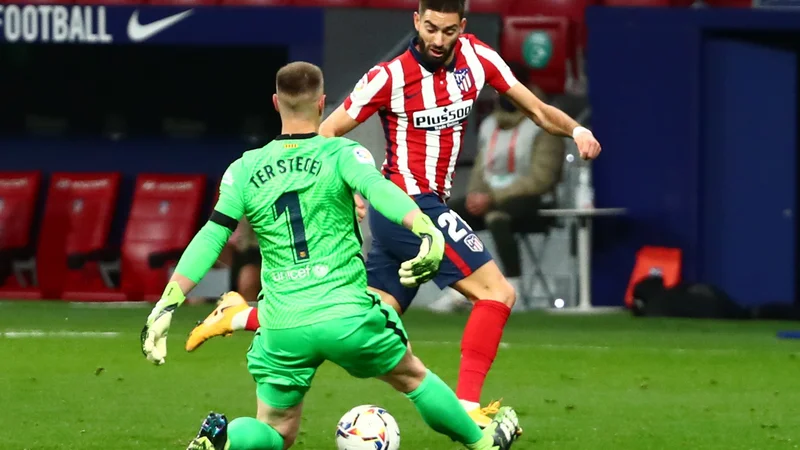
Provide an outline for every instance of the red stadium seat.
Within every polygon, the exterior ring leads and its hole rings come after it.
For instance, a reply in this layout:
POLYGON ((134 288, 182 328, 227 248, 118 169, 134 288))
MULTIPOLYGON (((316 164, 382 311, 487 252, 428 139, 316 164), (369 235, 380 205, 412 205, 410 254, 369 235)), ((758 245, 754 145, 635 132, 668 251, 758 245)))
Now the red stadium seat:
POLYGON ((531 69, 531 81, 548 93, 563 93, 565 88, 567 79, 567 60, 570 56, 569 49, 573 48, 569 28, 569 20, 564 17, 505 17, 504 22, 504 31, 501 41, 501 53, 507 61, 525 64, 522 53, 525 41, 530 34, 535 31, 544 31, 550 36, 552 43, 552 55, 546 67, 542 69, 531 69))
POLYGON ((411 11, 417 11, 419 4, 419 0, 366 0, 366 6, 372 8, 381 9, 399 9, 411 11))
POLYGON ((292 0, 292 6, 309 7, 336 7, 357 8, 364 7, 366 3, 366 0, 292 0))
POLYGON ((220 4, 218 0, 149 0, 145 2, 154 5, 164 5, 187 6, 212 6, 220 4))
POLYGON ((292 0, 221 0, 221 5, 234 6, 262 6, 267 7, 284 6, 288 6, 292 4, 292 0))
MULTIPOLYGON (((467 0, 467 6, 468 12, 481 13, 486 13, 505 14, 508 10, 513 0, 467 0)), ((417 11, 419 4, 419 0, 366 0, 365 6, 373 8, 394 9, 402 9, 412 11, 417 11)))
MULTIPOLYGON (((68 268, 68 253, 83 248, 93 248, 96 241, 103 241, 95 247, 101 248, 105 245, 112 216, 119 184, 119 175, 114 173, 55 173, 51 179, 36 252, 35 270, 38 275, 38 290, 42 298, 50 299, 61 298, 66 281, 70 276, 68 268), (112 196, 113 200, 105 202, 105 205, 99 205, 107 196, 112 196), (103 212, 109 216, 105 224, 102 217, 103 212)), ((89 265, 85 272, 91 274, 96 265, 89 265)))
POLYGON ((211 205, 212 212, 214 208, 219 200, 221 182, 221 178, 220 181, 216 184, 214 194, 213 192, 213 197, 211 205))
POLYGON ((133 203, 123 239, 121 266, 121 291, 128 300, 156 300, 160 297, 167 279, 170 263, 175 263, 198 229, 198 221, 205 193, 206 177, 202 175, 140 175, 137 179, 133 203))
POLYGON ((467 11, 473 13, 491 13, 503 15, 507 13, 511 5, 511 0, 467 0, 467 11))
POLYGON ((671 0, 602 0, 602 6, 623 7, 667 7, 671 6, 671 0))
POLYGON ((0 298, 15 299, 39 297, 38 289, 35 289, 36 281, 34 258, 34 244, 31 231, 33 227, 37 201, 40 188, 41 174, 35 171, 29 172, 0 172, 0 298))
POLYGON ((146 2, 143 0, 80 0, 80 4, 91 5, 111 5, 109 6, 118 5, 137 5, 146 2))
POLYGON ((54 174, 51 183, 50 194, 52 198, 58 198, 63 209, 61 213, 65 219, 62 223, 63 245, 63 253, 56 259, 60 265, 57 269, 64 274, 61 298, 66 300, 95 301, 107 300, 105 293, 114 287, 110 272, 118 270, 118 261, 108 246, 108 237, 116 210, 120 181, 120 173, 99 173, 95 174, 54 174))
MULTIPOLYGON (((38 274, 40 290, 43 298, 60 298, 64 290, 66 280, 75 274, 69 274, 68 265, 68 253, 83 248, 101 247, 105 245, 119 184, 119 173, 55 173, 51 179, 40 233, 36 258, 36 270, 38 274), (106 201, 106 197, 112 197, 113 201, 106 201), (99 245, 92 245, 96 241, 102 241, 99 245), (102 214, 107 214, 109 218, 103 219, 102 214), (80 243, 81 239, 89 242, 80 243)), ((84 263, 86 273, 95 273, 97 278, 95 260, 89 264, 84 263)))
POLYGON ((599 0, 515 0, 509 9, 509 14, 515 16, 532 16, 565 17, 570 20, 574 35, 576 46, 585 47, 587 38, 585 23, 585 13, 586 7, 597 4, 599 0))
POLYGON ((576 22, 583 22, 584 20, 586 7, 597 4, 597 0, 538 0, 534 1, 528 0, 513 0, 510 9, 509 13, 515 15, 524 15, 533 16, 537 15, 556 16, 562 16, 567 17, 576 22))
POLYGON ((18 0, 20 1, 12 0, 2 0, 0 3, 16 4, 21 5, 29 4, 40 5, 47 5, 52 4, 56 5, 61 4, 73 4, 77 2, 74 0, 18 0))

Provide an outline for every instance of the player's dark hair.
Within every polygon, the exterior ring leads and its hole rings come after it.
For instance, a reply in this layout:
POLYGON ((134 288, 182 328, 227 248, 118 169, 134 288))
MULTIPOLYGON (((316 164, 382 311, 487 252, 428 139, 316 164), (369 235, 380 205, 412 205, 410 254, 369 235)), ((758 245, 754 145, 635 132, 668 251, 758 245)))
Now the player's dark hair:
POLYGON ((465 0, 420 0, 419 5, 419 12, 421 15, 424 11, 429 10, 445 13, 458 13, 459 17, 463 18, 465 14, 465 0))
POLYGON ((317 94, 322 91, 324 81, 322 70, 317 66, 313 64, 305 62, 293 62, 281 68, 276 75, 276 83, 277 93, 282 96, 295 97, 299 97, 317 94))

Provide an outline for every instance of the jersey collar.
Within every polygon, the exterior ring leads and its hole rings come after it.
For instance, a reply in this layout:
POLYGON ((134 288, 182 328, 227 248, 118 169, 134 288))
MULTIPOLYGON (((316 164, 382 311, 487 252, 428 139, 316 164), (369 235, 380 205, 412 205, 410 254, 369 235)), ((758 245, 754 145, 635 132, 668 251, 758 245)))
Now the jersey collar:
MULTIPOLYGON (((421 53, 417 48, 418 36, 411 39, 409 46, 409 50, 418 63, 429 72, 434 73, 441 67, 439 66, 435 66, 428 63, 424 60, 421 53)), ((458 40, 454 49, 454 57, 450 64, 445 66, 445 69, 451 72, 455 70, 457 61, 459 46, 461 45, 460 40, 458 40)))
POLYGON ((276 137, 274 140, 296 140, 309 139, 317 136, 317 133, 313 132, 312 133, 292 134, 282 134, 276 137))

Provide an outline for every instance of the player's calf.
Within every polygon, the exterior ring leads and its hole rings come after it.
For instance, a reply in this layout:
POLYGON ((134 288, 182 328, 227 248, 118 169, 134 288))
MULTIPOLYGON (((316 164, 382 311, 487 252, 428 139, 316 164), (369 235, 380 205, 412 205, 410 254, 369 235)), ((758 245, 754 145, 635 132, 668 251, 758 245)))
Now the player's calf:
POLYGON ((473 450, 504 450, 508 447, 494 449, 493 444, 493 438, 488 434, 484 434, 461 406, 453 391, 437 376, 426 368, 421 361, 408 350, 398 365, 389 373, 379 378, 405 394, 415 405, 422 418, 433 430, 445 435, 473 450))
MULTIPOLYGON (((276 441, 271 445, 277 445, 277 438, 280 437, 283 448, 288 449, 293 445, 298 435, 301 421, 302 409, 302 403, 289 408, 282 409, 269 406, 259 398, 257 401, 258 406, 257 421, 251 419, 250 427, 254 428, 253 433, 259 433, 264 434, 272 441, 276 441)), ((273 447, 259 447, 254 448, 271 448, 273 447)))
POLYGON ((485 267, 481 268, 470 276, 456 283, 454 287, 474 303, 480 301, 495 301, 504 304, 509 308, 513 308, 517 297, 516 289, 500 272, 495 263, 488 263, 494 266, 494 270, 490 270, 483 276, 474 276, 477 275, 484 275, 482 271, 489 268, 485 267))
POLYGON ((462 280, 459 281, 453 286, 469 298, 474 300, 475 304, 466 325, 461 344, 461 360, 457 390, 457 394, 463 406, 484 425, 489 422, 488 411, 484 412, 480 407, 481 392, 487 375, 497 354, 504 328, 517 296, 513 287, 503 276, 494 262, 489 262, 462 280))
POLYGON ((427 370, 421 360, 415 356, 409 349, 401 360, 391 372, 379 378, 389 384, 401 393, 407 394, 415 390, 420 386, 427 375, 427 370))

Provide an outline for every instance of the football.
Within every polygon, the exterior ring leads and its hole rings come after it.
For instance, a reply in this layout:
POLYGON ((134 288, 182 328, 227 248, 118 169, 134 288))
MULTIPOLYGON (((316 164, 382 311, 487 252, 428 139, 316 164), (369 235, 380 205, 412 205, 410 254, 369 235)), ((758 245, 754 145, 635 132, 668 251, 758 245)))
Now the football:
POLYGON ((339 450, 398 450, 400 446, 400 431, 397 423, 393 416, 383 408, 373 405, 361 405, 352 409, 342 416, 337 426, 336 435, 336 443, 339 450))

